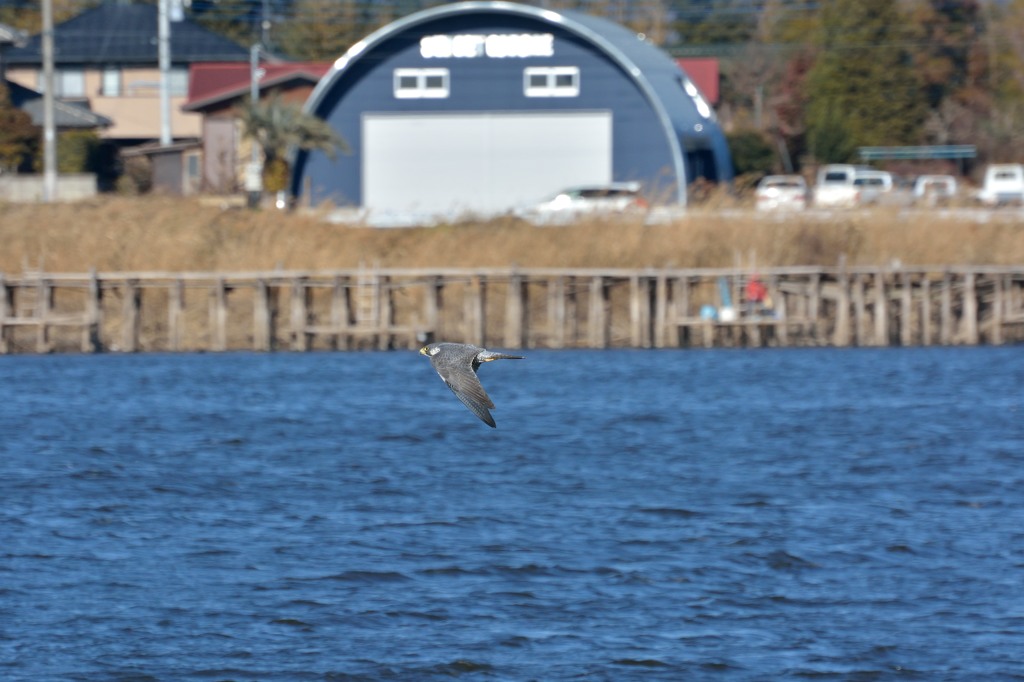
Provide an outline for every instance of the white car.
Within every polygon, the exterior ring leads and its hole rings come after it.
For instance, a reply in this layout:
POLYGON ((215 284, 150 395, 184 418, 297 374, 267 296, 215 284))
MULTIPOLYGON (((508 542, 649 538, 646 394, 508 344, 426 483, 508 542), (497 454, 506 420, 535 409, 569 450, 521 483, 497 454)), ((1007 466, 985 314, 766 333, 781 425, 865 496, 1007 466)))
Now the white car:
POLYGON ((1024 164, 994 164, 987 167, 983 186, 977 195, 978 200, 987 205, 996 206, 1013 203, 1018 204, 1024 203, 1024 164))
POLYGON ((807 207, 808 199, 808 187, 804 178, 799 175, 770 175, 765 177, 759 182, 755 191, 756 210, 803 210, 807 207))
POLYGON ((648 209, 648 204, 640 192, 641 188, 640 183, 630 182, 580 186, 565 189, 534 205, 515 212, 519 217, 538 223, 564 223, 587 215, 607 215, 644 214, 648 209))
POLYGON ((867 169, 857 169, 854 179, 853 184, 857 191, 856 201, 858 205, 872 205, 884 202, 883 198, 892 191, 894 185, 892 174, 886 171, 867 169))
POLYGON ((857 170, 855 166, 847 164, 828 164, 819 168, 816 181, 813 200, 816 207, 825 208, 850 208, 856 206, 859 195, 858 189, 853 185, 857 170))
POLYGON ((955 177, 951 175, 922 175, 916 178, 913 189, 913 195, 915 203, 931 206, 949 203, 957 194, 957 182, 955 177))

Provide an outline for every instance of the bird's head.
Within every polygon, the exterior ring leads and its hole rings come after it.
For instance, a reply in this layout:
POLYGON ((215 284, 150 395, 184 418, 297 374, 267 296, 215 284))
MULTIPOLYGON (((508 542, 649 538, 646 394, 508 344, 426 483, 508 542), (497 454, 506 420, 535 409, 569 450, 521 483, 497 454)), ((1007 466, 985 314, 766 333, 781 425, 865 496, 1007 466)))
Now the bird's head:
POLYGON ((420 354, 424 355, 429 357, 435 355, 439 350, 436 344, 429 344, 420 349, 420 354))

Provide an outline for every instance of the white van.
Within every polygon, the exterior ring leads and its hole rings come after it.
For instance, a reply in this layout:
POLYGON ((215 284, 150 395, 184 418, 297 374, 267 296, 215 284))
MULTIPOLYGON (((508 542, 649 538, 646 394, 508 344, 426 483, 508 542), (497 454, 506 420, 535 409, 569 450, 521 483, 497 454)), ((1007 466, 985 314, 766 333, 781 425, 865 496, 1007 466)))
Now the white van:
POLYGON ((846 164, 830 164, 821 167, 818 172, 814 195, 815 207, 846 208, 877 203, 893 189, 893 175, 888 172, 846 164))
POLYGON ((825 208, 847 208, 857 205, 858 190, 853 185, 857 170, 855 166, 847 164, 828 164, 819 168, 814 189, 814 206, 825 208))
POLYGON ((994 164, 987 167, 982 188, 976 195, 978 200, 989 206, 995 206, 1013 203, 1018 204, 1024 203, 1024 164, 994 164))

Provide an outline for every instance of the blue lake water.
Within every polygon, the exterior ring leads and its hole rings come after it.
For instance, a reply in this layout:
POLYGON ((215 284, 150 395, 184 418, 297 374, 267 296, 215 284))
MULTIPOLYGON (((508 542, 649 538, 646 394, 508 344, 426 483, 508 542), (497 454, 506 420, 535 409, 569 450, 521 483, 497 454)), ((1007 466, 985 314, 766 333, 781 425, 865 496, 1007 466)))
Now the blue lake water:
POLYGON ((479 373, 496 404, 497 430, 486 427, 456 400, 422 357, 412 352, 254 355, 0 356, 0 680, 710 680, 853 679, 992 680, 1024 677, 1024 348, 847 350, 675 351, 531 351, 525 361, 489 363, 479 373))

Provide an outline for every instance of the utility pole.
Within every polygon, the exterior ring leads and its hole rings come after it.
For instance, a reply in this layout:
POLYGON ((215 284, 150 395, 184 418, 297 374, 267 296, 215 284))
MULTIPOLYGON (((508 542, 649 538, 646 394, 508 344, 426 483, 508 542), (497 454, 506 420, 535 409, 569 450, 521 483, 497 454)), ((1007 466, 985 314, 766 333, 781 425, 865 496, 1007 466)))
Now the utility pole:
POLYGON ((168 146, 172 143, 171 120, 170 91, 170 37, 169 0, 159 0, 158 9, 158 55, 160 75, 160 106, 161 118, 160 141, 161 146, 168 146))
POLYGON ((261 21, 261 45, 269 50, 270 42, 270 34, 271 22, 269 14, 269 0, 262 0, 261 21))
MULTIPOLYGON (((260 204, 262 191, 262 166, 258 141, 254 136, 251 141, 251 160, 246 169, 245 186, 248 196, 248 208, 258 208, 260 204)), ((261 45, 257 43, 251 46, 250 55, 250 106, 256 107, 260 99, 260 89, 259 82, 262 76, 259 64, 261 45)))
POLYGON ((44 83, 43 103, 44 123, 43 143, 44 153, 43 201, 47 203, 55 201, 57 197, 56 129, 55 123, 54 37, 52 0, 42 0, 42 48, 44 83))

